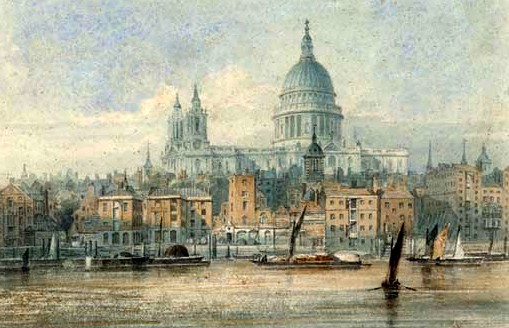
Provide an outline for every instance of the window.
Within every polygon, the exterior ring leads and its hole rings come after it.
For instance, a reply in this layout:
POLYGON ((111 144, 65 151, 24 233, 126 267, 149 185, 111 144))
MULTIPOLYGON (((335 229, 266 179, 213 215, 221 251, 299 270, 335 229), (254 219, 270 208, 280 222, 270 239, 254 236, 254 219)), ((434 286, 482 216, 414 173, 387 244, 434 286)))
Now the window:
POLYGON ((246 211, 248 206, 248 202, 247 201, 243 201, 242 204, 243 211, 246 211))
POLYGON ((368 216, 369 220, 372 220, 373 218, 373 214, 371 213, 370 212, 368 216))
POLYGON ((390 208, 390 203, 389 202, 385 202, 385 208, 390 208))
POLYGON ((113 245, 117 245, 120 244, 120 236, 118 232, 114 232, 112 236, 111 234, 111 240, 113 244, 113 245))
POLYGON ((14 226, 14 216, 12 215, 7 215, 7 222, 8 226, 14 226))
POLYGON ((330 220, 335 220, 335 215, 334 214, 330 214, 330 220))
POLYGON ((360 231, 365 231, 365 226, 364 225, 360 225, 360 231))
POLYGON ((206 214, 206 209, 202 209, 201 211, 201 215, 205 216, 206 214))
POLYGON ((123 211, 126 212, 128 211, 128 202, 123 202, 123 211))
POLYGON ((343 214, 339 214, 339 219, 342 220, 344 219, 344 215, 343 214))
POLYGON ((402 209, 404 208, 404 203, 402 202, 399 203, 399 208, 402 209))
POLYGON ((368 203, 370 205, 372 205, 373 201, 371 200, 369 200, 368 203))
POLYGON ((12 198, 8 198, 8 207, 13 207, 13 202, 12 198))
POLYGON ((413 204, 412 203, 408 203, 408 207, 410 210, 413 206, 413 204))
POLYGON ((369 225, 369 231, 372 231, 373 230, 373 226, 371 225, 369 225))
POLYGON ((193 219, 190 220, 190 225, 192 228, 195 227, 195 220, 193 219))
POLYGON ((331 199, 329 203, 332 207, 334 205, 334 201, 332 200, 331 199))
POLYGON ((108 244, 109 242, 109 235, 108 233, 104 233, 103 236, 103 244, 108 244))
POLYGON ((392 208, 392 213, 396 213, 396 209, 394 208, 392 208))
POLYGON ((360 214, 360 218, 362 221, 365 217, 365 214, 363 213, 360 214))
POLYGON ((246 191, 242 191, 242 196, 243 198, 247 198, 248 196, 248 192, 246 191))

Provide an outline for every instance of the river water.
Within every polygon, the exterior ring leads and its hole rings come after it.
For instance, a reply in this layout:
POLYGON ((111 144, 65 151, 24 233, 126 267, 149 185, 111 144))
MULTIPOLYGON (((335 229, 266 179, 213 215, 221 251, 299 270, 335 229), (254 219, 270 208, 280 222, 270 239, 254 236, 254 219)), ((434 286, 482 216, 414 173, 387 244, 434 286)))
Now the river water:
POLYGON ((400 281, 408 286, 415 287, 417 291, 402 291, 396 300, 386 300, 382 291, 367 290, 378 286, 385 275, 387 264, 381 262, 356 270, 324 270, 310 269, 282 270, 259 268, 248 262, 225 261, 212 263, 209 268, 153 269, 145 271, 87 272, 68 270, 34 270, 28 274, 0 274, 0 326, 19 327, 509 327, 509 264, 493 264, 474 267, 450 267, 424 266, 403 262, 400 272, 400 281))

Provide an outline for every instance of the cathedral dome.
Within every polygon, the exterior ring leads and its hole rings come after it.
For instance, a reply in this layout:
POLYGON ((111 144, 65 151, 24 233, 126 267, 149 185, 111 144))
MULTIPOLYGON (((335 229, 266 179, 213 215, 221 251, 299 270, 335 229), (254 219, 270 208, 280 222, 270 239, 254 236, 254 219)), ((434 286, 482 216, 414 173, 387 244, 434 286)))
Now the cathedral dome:
POLYGON ((313 53, 313 46, 311 37, 309 33, 309 29, 308 22, 306 22, 305 34, 302 40, 301 47, 302 53, 299 62, 293 66, 286 76, 282 90, 282 94, 295 91, 311 91, 324 92, 334 94, 334 90, 331 78, 327 70, 318 62, 316 60, 313 53))
POLYGON ((298 62, 291 68, 286 76, 279 96, 280 100, 279 105, 274 108, 274 132, 273 145, 277 147, 287 147, 299 149, 299 145, 307 143, 312 135, 312 127, 316 126, 316 134, 322 140, 337 145, 341 144, 341 124, 343 117, 340 107, 336 105, 335 99, 336 97, 331 78, 328 72, 315 58, 313 51, 313 43, 309 31, 309 23, 306 19, 304 33, 301 42, 301 54, 298 62))
POLYGON ((294 65, 286 76, 283 86, 282 93, 286 93, 294 91, 314 91, 325 92, 333 94, 334 90, 330 76, 326 69, 314 59, 301 59, 298 63, 294 65))

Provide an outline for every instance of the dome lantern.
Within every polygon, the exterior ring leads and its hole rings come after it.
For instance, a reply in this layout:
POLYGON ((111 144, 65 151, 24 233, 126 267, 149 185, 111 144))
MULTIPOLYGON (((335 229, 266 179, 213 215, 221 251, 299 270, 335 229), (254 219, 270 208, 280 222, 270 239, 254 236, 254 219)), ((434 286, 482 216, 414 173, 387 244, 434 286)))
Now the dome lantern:
POLYGON ((310 59, 314 60, 313 49, 312 39, 309 33, 309 20, 305 20, 305 33, 302 39, 301 46, 302 53, 301 56, 302 59, 310 59))

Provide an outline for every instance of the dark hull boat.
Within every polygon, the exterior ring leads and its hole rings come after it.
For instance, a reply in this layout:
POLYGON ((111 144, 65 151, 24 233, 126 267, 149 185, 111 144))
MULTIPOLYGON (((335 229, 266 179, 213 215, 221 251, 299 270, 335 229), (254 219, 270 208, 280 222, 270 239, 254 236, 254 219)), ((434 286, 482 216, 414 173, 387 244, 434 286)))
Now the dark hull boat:
POLYGON ((432 259, 422 257, 424 258, 407 258, 407 261, 412 262, 418 264, 427 265, 450 266, 476 266, 485 263, 486 259, 479 257, 468 257, 461 259, 448 258, 442 259, 432 259))
POLYGON ((307 255, 304 254, 293 256, 289 261, 287 257, 276 257, 268 258, 264 256, 254 260, 252 262, 258 265, 266 268, 281 269, 315 268, 334 269, 357 269, 363 266, 369 266, 369 264, 363 264, 358 256, 350 254, 342 259, 341 256, 336 256, 324 254, 319 254, 307 255))
POLYGON ((304 254, 294 255, 295 243, 304 220, 306 210, 305 206, 297 222, 294 224, 290 238, 288 257, 269 257, 265 255, 251 261, 255 264, 267 268, 293 269, 296 268, 317 268, 336 269, 338 268, 353 269, 359 268, 367 265, 362 263, 359 256, 355 254, 329 255, 330 254, 304 254))
POLYGON ((91 259, 91 268, 104 269, 144 269, 149 262, 150 258, 143 256, 133 256, 131 257, 125 257, 103 258, 95 258, 91 259))
POLYGON ((193 266, 206 266, 210 265, 210 261, 206 261, 203 256, 190 256, 186 257, 164 257, 150 258, 147 264, 148 267, 172 267, 193 266))
POLYGON ((173 267, 196 266, 208 266, 210 263, 210 261, 206 261, 203 256, 190 256, 189 252, 185 246, 181 245, 175 245, 166 249, 164 253, 164 257, 158 257, 150 258, 148 262, 148 267, 173 267))

